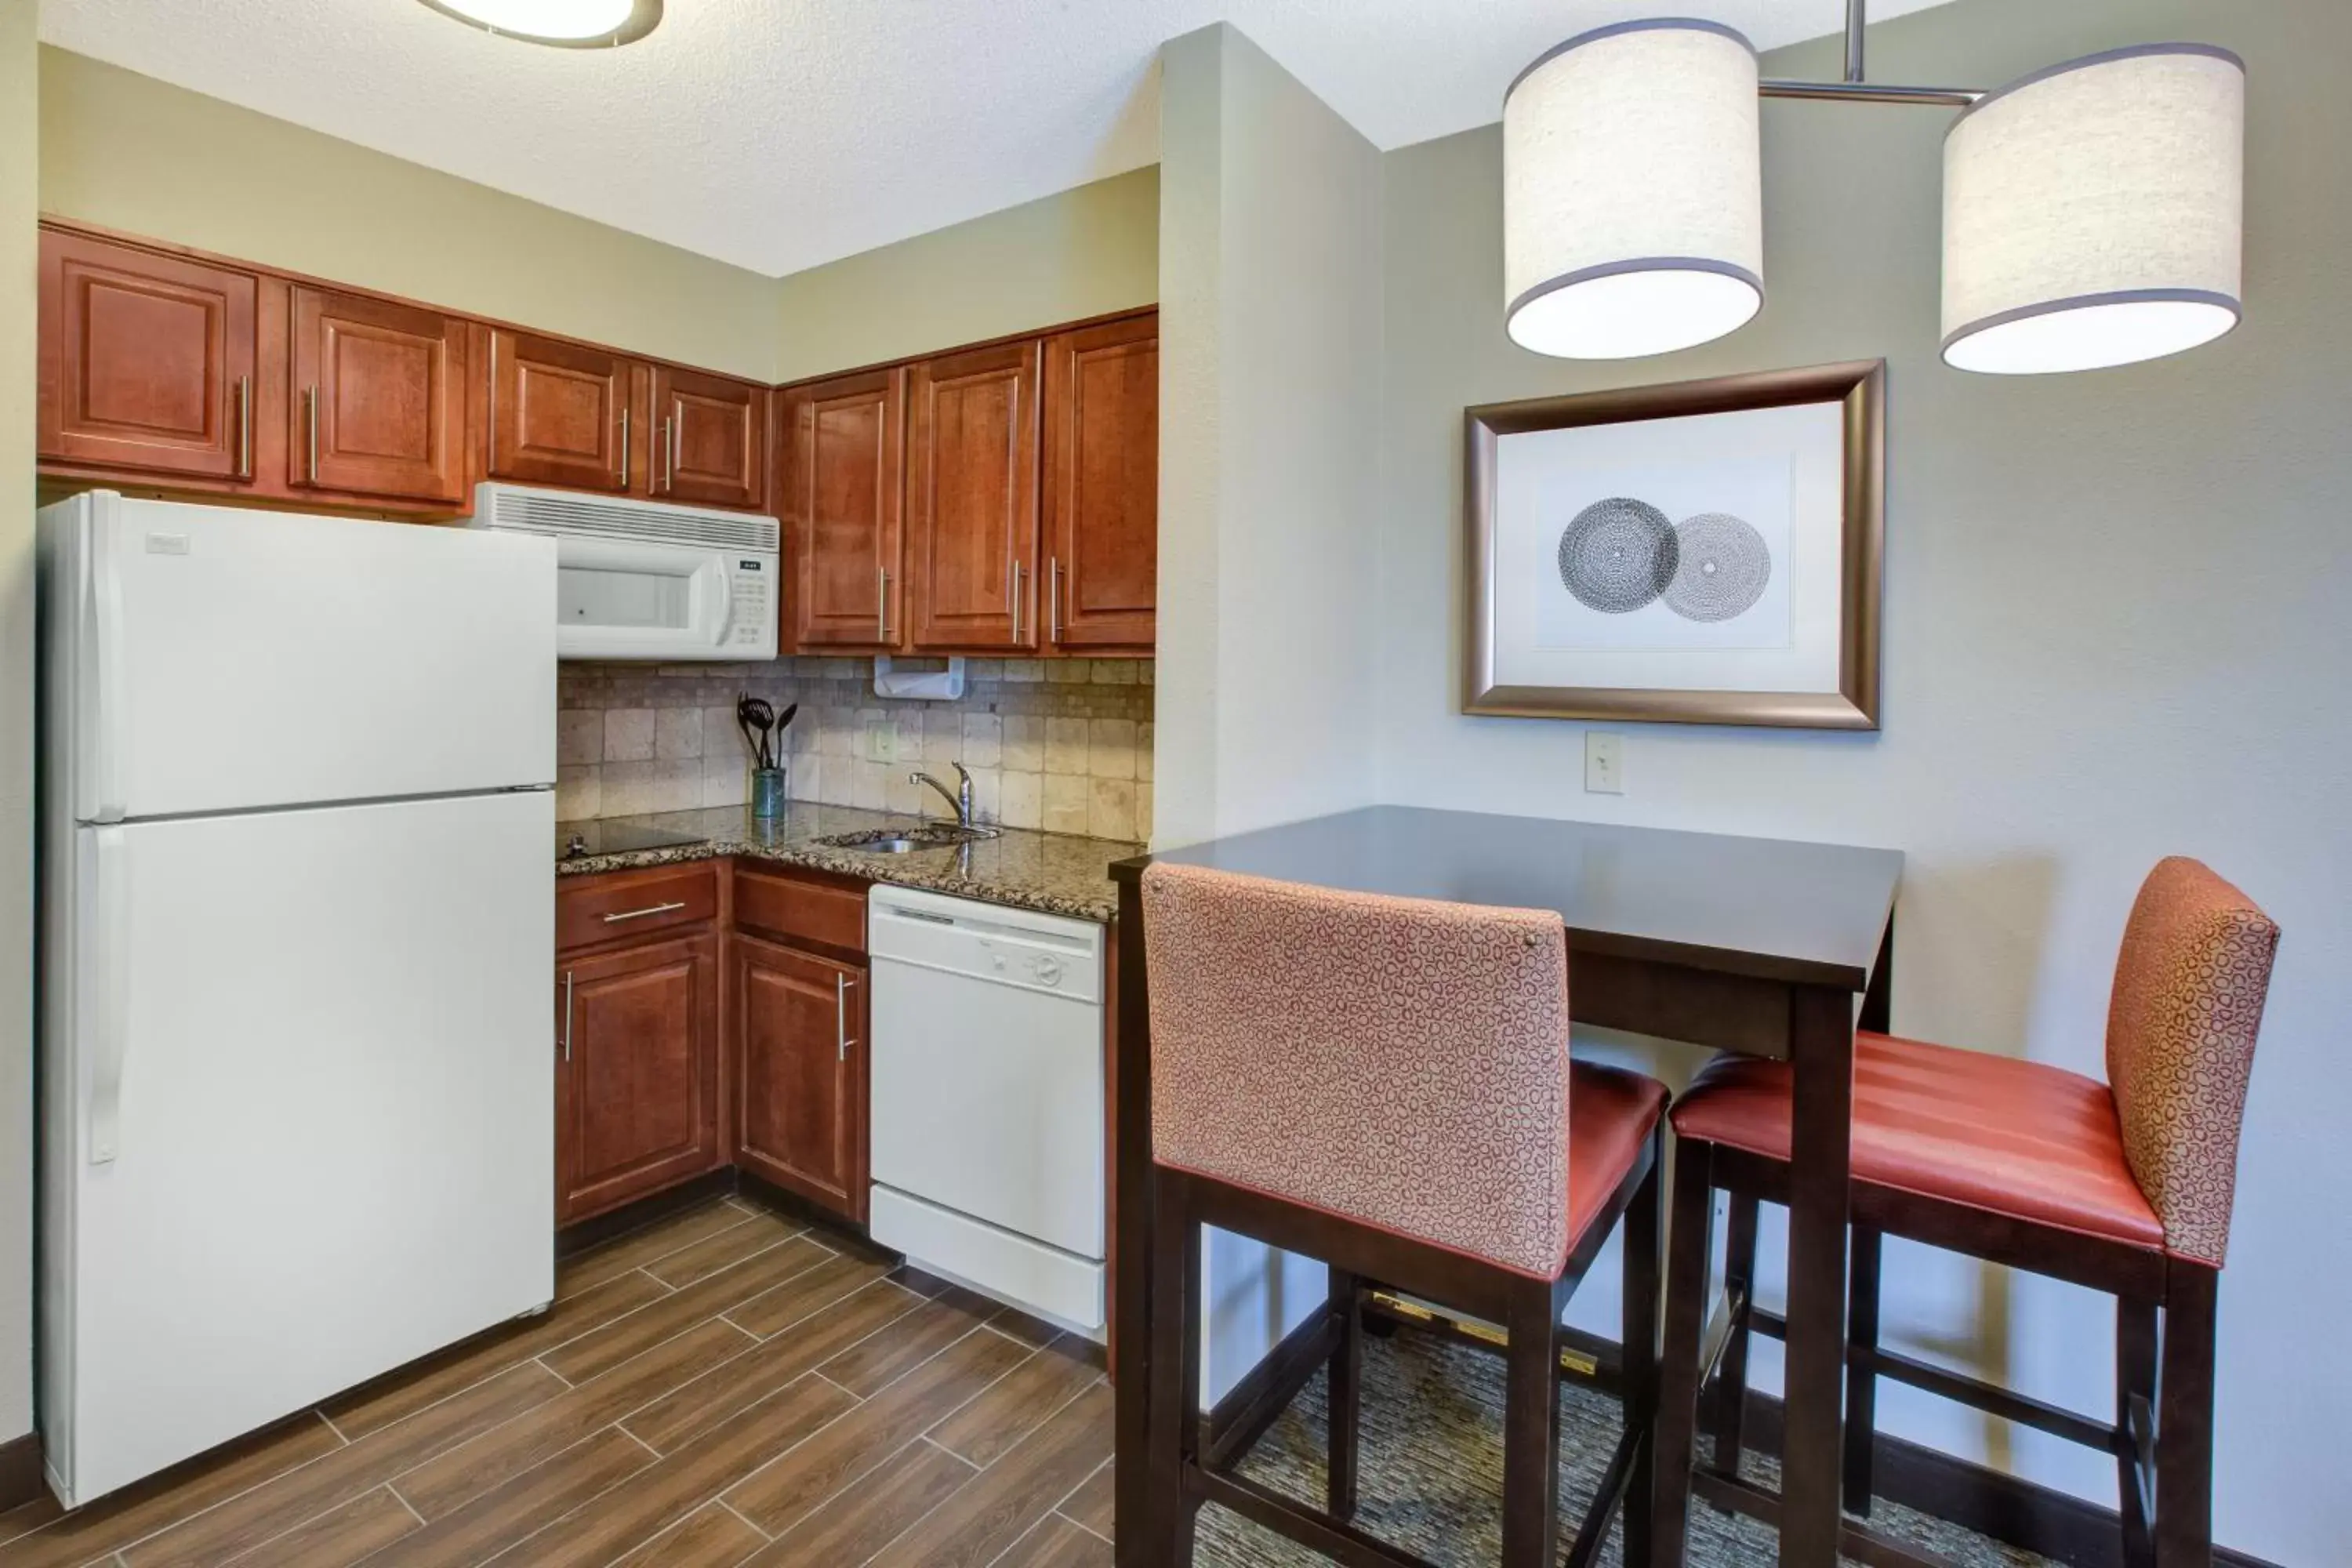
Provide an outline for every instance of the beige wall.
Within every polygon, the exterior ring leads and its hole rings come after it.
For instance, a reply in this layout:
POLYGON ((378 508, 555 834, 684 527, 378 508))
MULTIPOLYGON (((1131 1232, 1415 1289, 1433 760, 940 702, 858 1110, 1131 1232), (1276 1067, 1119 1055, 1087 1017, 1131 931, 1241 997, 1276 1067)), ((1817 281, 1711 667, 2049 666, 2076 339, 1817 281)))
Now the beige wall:
MULTIPOLYGON (((2352 763, 2352 321, 2344 298, 2352 206, 2342 158, 2352 142, 2352 10, 2340 0, 1969 0, 1872 27, 1872 75, 1991 87, 2043 65, 2127 42, 2189 37, 2234 47, 2250 64, 2245 325, 2190 355, 2114 372, 2022 380, 1958 374, 1937 358, 1941 111, 1769 102, 1765 121, 1768 306, 1750 327, 1705 349, 1628 365, 1575 365, 1517 350, 1502 331, 1499 137, 1488 129, 1393 153, 1387 161, 1387 339, 1381 481, 1381 795, 1407 803, 1897 847, 1906 853, 1894 1007, 1898 1030, 2096 1074, 2116 943, 2137 880, 2165 853, 2201 856, 2269 907, 2285 931, 2248 1112, 2233 1246, 2221 1288, 2216 1517, 2221 1541, 2278 1563, 2342 1562, 2352 1520, 2333 1414, 2352 1403, 2352 1364, 2323 1345, 2330 1302, 2352 1281, 2352 1229, 2333 1204, 2352 1101, 2342 1047, 2352 1007, 2352 828, 2345 796, 2352 763), (1460 714, 1461 410, 1471 404, 1881 355, 1891 364, 1883 731, 1875 737, 1624 724, 1623 797, 1581 792, 1583 725, 1460 714)), ((1889 1335, 1906 1352, 1975 1367, 2077 1410, 2110 1409, 2111 1310, 2088 1293, 1904 1246, 1887 1256, 1889 1335)), ((2110 1501, 2114 1468, 2099 1456, 1888 1387, 1881 1416, 1894 1430, 2110 1501)), ((1833 50, 1815 45, 1768 58, 1768 75, 1835 76, 1833 50)))
MULTIPOLYGON (((1377 565, 1366 525, 1380 505, 1373 441, 1380 421, 1381 156, 1370 142, 1236 29, 1222 23, 1173 40, 1162 49, 1161 406, 1158 749, 1155 841, 1181 843, 1348 808, 1371 801, 1377 565)), ((1221 1235, 1204 1253, 1210 1310, 1203 1378, 1216 1399, 1322 1296, 1321 1269, 1221 1235)))
POLYGON ((37 0, 0 0, 0 474, 8 477, 0 489, 0 1441, 31 1430, 32 1201, 31 1066, 33 1045, 31 984, 33 916, 33 668, 34 603, 32 566, 34 387, 37 282, 34 220, 37 211, 36 150, 37 81, 37 0))
POLYGON ((1157 298, 1159 182, 1157 167, 1147 167, 784 278, 779 283, 775 335, 778 380, 798 380, 1152 303, 1157 298))
POLYGON ((47 212, 761 380, 773 380, 774 280, 53 47, 40 49, 39 140, 40 205, 47 212))

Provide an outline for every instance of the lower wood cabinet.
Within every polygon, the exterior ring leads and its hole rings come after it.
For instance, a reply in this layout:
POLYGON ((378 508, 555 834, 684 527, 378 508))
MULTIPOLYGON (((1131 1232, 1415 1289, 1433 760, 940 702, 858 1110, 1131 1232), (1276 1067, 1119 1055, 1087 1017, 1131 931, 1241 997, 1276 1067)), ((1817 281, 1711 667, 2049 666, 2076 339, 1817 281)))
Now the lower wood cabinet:
POLYGON ((719 1110, 720 1098, 719 936, 706 931, 559 960, 557 978, 557 1223, 585 1218, 723 1165, 719 1110))
POLYGON ((734 1163, 740 1168, 856 1221, 866 1215, 867 970, 749 936, 732 938, 733 1098, 735 1109, 734 1163))

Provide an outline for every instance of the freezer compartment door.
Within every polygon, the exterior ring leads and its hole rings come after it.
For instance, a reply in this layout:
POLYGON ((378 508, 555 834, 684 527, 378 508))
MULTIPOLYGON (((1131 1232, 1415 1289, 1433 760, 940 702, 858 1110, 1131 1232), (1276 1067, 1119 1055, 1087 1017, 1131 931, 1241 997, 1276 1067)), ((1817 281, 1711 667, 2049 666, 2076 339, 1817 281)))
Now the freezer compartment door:
POLYGON ((41 1390, 53 1473, 77 1505, 551 1300, 553 1200, 551 796, 537 792, 82 828, 75 837, 70 949, 75 1001, 45 1042, 47 1090, 71 1096, 46 1117, 45 1180, 71 1193, 45 1248, 44 1336, 61 1354, 41 1390))
POLYGON ((535 536, 139 500, 92 491, 43 511, 46 655, 64 679, 50 744, 69 743, 74 817, 85 823, 542 785, 554 780, 556 566, 554 542, 535 536))

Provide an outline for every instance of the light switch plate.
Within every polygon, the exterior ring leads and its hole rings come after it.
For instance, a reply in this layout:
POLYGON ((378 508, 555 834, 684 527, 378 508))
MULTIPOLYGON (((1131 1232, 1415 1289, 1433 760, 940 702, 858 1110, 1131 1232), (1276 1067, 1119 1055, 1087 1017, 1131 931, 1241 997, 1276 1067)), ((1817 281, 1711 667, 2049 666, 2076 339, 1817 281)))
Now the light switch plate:
POLYGON ((1614 733, 1587 731, 1585 787, 1588 793, 1623 795, 1622 761, 1622 736, 1614 733))
POLYGON ((868 723, 865 729, 865 759, 868 762, 893 765, 898 759, 898 737, 895 721, 880 721, 868 723))

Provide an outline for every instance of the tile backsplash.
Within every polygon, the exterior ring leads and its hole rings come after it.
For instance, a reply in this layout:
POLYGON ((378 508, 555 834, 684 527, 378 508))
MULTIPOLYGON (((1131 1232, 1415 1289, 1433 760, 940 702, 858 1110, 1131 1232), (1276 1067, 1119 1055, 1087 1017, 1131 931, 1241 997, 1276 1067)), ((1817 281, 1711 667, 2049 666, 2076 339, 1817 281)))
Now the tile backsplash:
POLYGON ((871 659, 801 657, 748 665, 566 663, 560 667, 558 817, 574 820, 747 803, 750 753, 733 717, 737 696, 746 691, 801 710, 788 734, 786 763, 793 799, 912 814, 949 815, 945 800, 908 775, 928 770, 953 788, 952 761, 971 771, 978 817, 1004 826, 1135 841, 1149 839, 1152 821, 1153 663, 1147 659, 968 659, 964 697, 955 702, 890 700, 875 695, 871 659), (886 726, 896 742, 895 763, 870 760, 870 731, 886 726))

